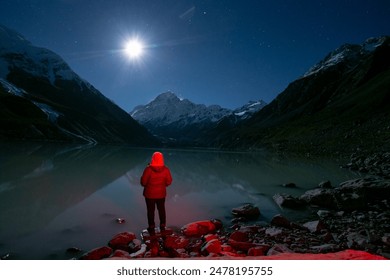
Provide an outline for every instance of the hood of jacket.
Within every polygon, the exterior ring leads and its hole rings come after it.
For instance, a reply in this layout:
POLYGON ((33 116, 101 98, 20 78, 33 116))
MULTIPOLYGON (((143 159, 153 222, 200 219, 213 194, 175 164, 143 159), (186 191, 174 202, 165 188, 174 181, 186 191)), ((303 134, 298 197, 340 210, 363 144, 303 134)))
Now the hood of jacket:
POLYGON ((164 158, 162 153, 160 152, 157 152, 153 153, 151 160, 150 166, 155 167, 163 167, 164 165, 164 158))

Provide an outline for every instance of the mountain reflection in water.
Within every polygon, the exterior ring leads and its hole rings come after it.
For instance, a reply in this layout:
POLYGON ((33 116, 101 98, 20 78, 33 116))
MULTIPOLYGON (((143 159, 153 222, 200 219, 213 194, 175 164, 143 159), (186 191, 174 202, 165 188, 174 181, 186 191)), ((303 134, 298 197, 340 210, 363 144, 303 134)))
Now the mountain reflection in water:
MULTIPOLYGON (((133 231, 138 235, 146 225, 146 211, 139 179, 154 150, 148 149, 138 149, 121 146, 69 146, 35 143, 25 144, 1 143, 0 148, 0 256, 9 253, 12 259, 65 259, 71 257, 66 254, 66 248, 76 247, 86 250, 105 245, 112 236, 121 231, 133 231), (118 224, 115 220, 119 217, 125 219, 126 223, 118 224)), ((168 227, 180 227, 189 222, 202 219, 219 218, 229 227, 231 217, 230 210, 245 203, 252 203, 259 207, 262 214, 258 221, 269 221, 277 212, 292 218, 303 214, 300 212, 277 208, 271 197, 280 191, 298 196, 307 189, 316 187, 322 180, 330 180, 334 185, 351 178, 355 175, 340 168, 336 162, 320 160, 281 158, 268 153, 247 153, 193 150, 170 150, 163 150, 166 164, 172 171, 173 182, 169 189, 166 203, 168 227), (282 185, 293 181, 298 187, 286 189, 282 185)))

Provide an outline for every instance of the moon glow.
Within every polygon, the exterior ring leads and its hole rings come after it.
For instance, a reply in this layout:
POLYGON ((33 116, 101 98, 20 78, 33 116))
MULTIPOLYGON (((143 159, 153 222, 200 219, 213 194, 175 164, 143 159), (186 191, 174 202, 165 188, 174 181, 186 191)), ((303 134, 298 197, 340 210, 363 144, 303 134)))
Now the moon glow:
POLYGON ((138 58, 142 56, 144 50, 144 46, 142 42, 137 39, 129 39, 125 45, 125 49, 124 50, 126 54, 130 59, 134 59, 138 58))

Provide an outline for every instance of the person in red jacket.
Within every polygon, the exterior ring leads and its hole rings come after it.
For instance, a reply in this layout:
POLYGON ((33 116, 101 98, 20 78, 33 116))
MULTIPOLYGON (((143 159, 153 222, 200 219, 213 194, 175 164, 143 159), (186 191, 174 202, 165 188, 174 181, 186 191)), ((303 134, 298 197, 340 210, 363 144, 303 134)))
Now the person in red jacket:
POLYGON ((162 152, 155 152, 152 156, 150 164, 145 168, 141 177, 140 182, 143 187, 144 187, 143 194, 145 198, 147 208, 148 230, 151 235, 155 235, 155 224, 154 220, 155 216, 155 207, 157 206, 158 211, 159 215, 160 225, 160 230, 164 232, 166 225, 166 216, 165 207, 166 189, 172 182, 172 178, 171 173, 169 169, 164 163, 164 158, 162 152))

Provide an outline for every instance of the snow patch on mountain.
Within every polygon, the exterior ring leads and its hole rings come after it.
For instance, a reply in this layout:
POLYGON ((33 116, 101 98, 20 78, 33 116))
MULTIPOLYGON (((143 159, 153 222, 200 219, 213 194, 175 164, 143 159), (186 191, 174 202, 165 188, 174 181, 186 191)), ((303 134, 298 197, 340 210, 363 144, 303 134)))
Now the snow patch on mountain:
POLYGON ((5 89, 7 93, 22 97, 23 97, 27 94, 26 91, 15 86, 2 78, 0 78, 0 82, 1 86, 5 89))
POLYGON ((245 105, 240 108, 234 110, 232 113, 236 116, 242 119, 244 119, 248 118, 260 110, 265 106, 268 104, 262 100, 258 100, 260 101, 250 101, 245 105))

